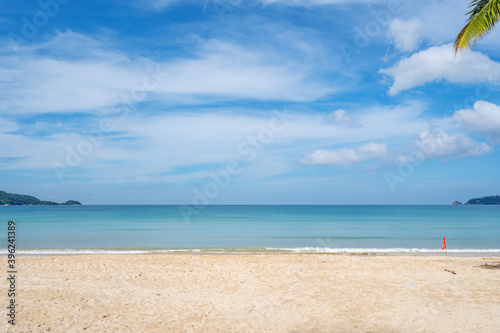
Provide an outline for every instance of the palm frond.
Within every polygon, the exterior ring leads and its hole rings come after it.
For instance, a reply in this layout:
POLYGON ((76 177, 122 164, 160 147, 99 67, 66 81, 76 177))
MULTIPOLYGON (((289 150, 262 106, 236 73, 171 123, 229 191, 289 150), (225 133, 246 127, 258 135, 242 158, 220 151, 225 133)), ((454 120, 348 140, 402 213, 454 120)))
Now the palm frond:
POLYGON ((465 26, 456 37, 454 44, 455 54, 460 50, 469 48, 491 31, 499 19, 500 13, 500 0, 473 0, 470 5, 471 10, 466 14, 470 15, 465 26))

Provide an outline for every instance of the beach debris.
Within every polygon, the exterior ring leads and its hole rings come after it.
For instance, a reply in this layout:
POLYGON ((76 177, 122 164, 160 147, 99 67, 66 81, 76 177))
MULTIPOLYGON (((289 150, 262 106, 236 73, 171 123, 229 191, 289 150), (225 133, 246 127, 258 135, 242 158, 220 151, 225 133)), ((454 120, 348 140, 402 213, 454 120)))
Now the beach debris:
POLYGON ((409 285, 409 287, 414 287, 414 283, 412 281, 409 285))
POLYGON ((455 275, 458 274, 456 272, 451 270, 445 269, 443 270, 451 273, 455 275))

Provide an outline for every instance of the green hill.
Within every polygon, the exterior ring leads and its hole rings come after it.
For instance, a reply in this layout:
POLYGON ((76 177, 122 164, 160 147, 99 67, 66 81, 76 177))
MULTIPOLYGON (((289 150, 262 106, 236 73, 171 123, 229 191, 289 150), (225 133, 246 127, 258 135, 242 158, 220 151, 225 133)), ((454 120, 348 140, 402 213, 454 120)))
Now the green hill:
POLYGON ((500 196, 498 195, 494 195, 496 196, 487 196, 479 198, 475 198, 471 199, 464 204, 467 205, 500 205, 500 196))
POLYGON ((56 202, 50 201, 43 201, 33 196, 8 193, 4 191, 0 191, 0 205, 81 205, 81 203, 77 201, 73 200, 69 200, 65 202, 60 204, 56 202))

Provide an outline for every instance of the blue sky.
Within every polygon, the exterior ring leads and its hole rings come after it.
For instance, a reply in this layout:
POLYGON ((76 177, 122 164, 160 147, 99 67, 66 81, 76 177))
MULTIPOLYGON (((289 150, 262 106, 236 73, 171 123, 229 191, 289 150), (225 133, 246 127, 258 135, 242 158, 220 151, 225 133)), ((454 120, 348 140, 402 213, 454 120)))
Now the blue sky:
POLYGON ((500 34, 494 31, 473 49, 454 56, 451 44, 465 21, 469 1, 348 0, 205 0, 92 1, 45 0, 2 2, 0 52, 0 155, 1 189, 11 192, 31 194, 42 199, 60 201, 76 199, 85 204, 443 204, 499 193, 500 135, 500 34))

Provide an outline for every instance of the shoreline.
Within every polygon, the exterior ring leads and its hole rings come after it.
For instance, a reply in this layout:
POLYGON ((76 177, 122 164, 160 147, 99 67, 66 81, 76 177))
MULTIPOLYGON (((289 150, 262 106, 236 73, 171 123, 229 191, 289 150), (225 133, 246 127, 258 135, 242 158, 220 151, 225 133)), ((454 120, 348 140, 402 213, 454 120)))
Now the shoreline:
MULTIPOLYGON (((155 249, 133 248, 127 249, 119 248, 115 249, 91 248, 86 248, 82 249, 18 249, 15 253, 19 256, 40 256, 63 255, 136 255, 159 254, 191 254, 208 255, 212 254, 216 255, 261 254, 289 254, 334 255, 397 256, 406 256, 453 257, 481 257, 485 256, 500 257, 500 249, 448 249, 446 255, 443 250, 437 249, 404 249, 398 248, 390 249, 355 248, 337 249, 309 248, 238 248, 180 249, 155 249)), ((1 251, 0 256, 7 256, 7 252, 1 251)))

